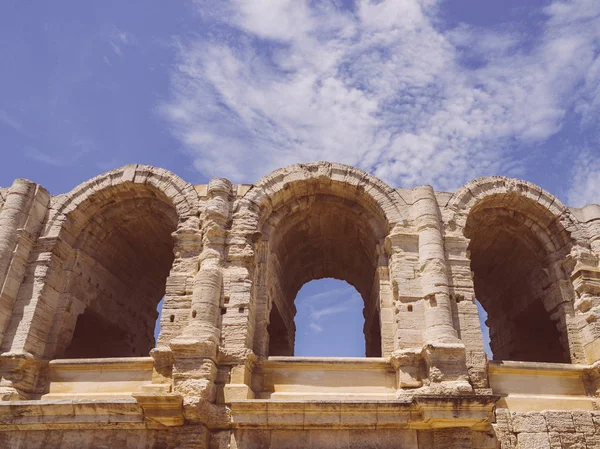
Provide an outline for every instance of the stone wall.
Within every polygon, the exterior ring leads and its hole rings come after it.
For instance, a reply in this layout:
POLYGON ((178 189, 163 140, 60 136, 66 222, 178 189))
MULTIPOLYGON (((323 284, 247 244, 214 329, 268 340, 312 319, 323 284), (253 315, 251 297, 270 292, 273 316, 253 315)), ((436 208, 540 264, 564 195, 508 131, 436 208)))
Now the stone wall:
POLYGON ((595 447, 600 365, 600 205, 574 210, 532 183, 501 177, 478 178, 452 193, 435 191, 429 186, 398 190, 354 167, 321 162, 281 168, 250 185, 236 185, 221 177, 196 187, 163 169, 133 164, 91 179, 66 194, 51 197, 41 186, 23 179, 0 191, 0 423, 4 447, 239 447, 406 447, 422 448, 563 447, 595 447), (344 280, 355 287, 364 300, 365 359, 294 359, 296 294, 305 282, 326 277, 344 280), (483 345, 476 300, 486 309, 495 359, 509 361, 495 365, 497 382, 490 382, 490 367, 483 345), (159 339, 152 336, 157 306, 163 298, 159 339))
POLYGON ((506 409, 497 409, 495 415, 494 432, 501 444, 501 449, 516 448, 549 448, 553 449, 568 448, 575 448, 588 449, 600 447, 600 411, 562 411, 554 410, 550 411, 521 413, 511 412, 506 409))

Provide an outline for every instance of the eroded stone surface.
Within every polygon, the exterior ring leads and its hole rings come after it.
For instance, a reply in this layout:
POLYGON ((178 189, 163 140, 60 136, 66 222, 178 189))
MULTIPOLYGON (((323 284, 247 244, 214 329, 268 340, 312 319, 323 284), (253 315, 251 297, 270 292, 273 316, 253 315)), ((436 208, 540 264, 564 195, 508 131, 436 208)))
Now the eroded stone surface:
POLYGON ((478 178, 453 193, 436 192, 429 186, 398 190, 354 167, 323 162, 282 167, 251 185, 234 185, 221 177, 196 187, 163 169, 133 164, 94 178, 66 194, 51 197, 41 186, 23 179, 0 191, 0 399, 0 447, 29 448, 87 447, 196 448, 314 447, 319 448, 599 448, 600 429, 597 398, 600 387, 600 205, 571 209, 534 184, 504 177, 478 178), (364 300, 366 360, 293 358, 295 296, 304 283, 327 276, 345 280, 356 288, 364 300), (487 311, 494 357, 508 362, 488 363, 483 346, 475 297, 487 311), (153 332, 157 304, 163 298, 160 334, 155 342, 153 332))

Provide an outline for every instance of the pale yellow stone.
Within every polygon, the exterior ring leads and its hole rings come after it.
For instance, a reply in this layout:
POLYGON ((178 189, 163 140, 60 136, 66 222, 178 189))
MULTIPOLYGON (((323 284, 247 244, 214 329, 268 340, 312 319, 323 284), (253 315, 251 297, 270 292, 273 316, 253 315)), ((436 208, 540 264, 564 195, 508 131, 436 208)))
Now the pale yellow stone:
MULTIPOLYGON (((531 449, 600 447, 600 252, 600 205, 568 209, 554 196, 529 182, 495 176, 476 179, 453 192, 435 192, 430 185, 398 190, 359 169, 335 163, 319 162, 282 167, 252 184, 234 184, 220 177, 196 187, 164 169, 132 164, 89 180, 65 194, 52 196, 32 181, 18 180, 9 188, 0 188, 0 448, 98 448, 225 449, 282 448, 531 449), (351 283, 363 299, 365 358, 294 357, 296 294, 304 283, 329 276, 351 283), (493 352, 500 361, 487 361, 475 298, 486 308, 493 352), (153 337, 157 303, 163 298, 160 336, 153 337)), ((334 312, 327 320, 342 319, 334 312)))

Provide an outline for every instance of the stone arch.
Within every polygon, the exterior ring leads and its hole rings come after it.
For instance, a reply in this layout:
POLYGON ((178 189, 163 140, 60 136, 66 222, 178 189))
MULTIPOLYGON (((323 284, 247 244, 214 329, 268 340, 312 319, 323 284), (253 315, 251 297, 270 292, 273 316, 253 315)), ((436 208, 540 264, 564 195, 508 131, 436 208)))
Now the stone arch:
POLYGON ((324 183, 336 184, 352 188, 353 192, 364 194, 373 209, 380 208, 391 226, 402 220, 401 206, 406 206, 404 199, 392 188, 379 179, 360 169, 343 164, 326 162, 313 162, 315 163, 298 164, 292 165, 276 170, 260 179, 249 192, 245 195, 244 199, 253 203, 263 209, 276 208, 291 195, 302 196, 310 192, 304 189, 303 181, 317 179, 324 183))
POLYGON ((155 195, 162 196, 164 201, 171 203, 177 215, 178 227, 182 227, 191 218, 197 217, 199 206, 199 199, 194 186, 168 170, 151 166, 131 164, 97 176, 79 185, 68 193, 59 196, 52 206, 52 211, 41 237, 58 237, 65 227, 70 228, 78 218, 93 215, 102 204, 102 197, 118 196, 122 192, 126 191, 128 186, 136 185, 143 186, 155 195))
POLYGON ((462 229, 469 242, 468 250, 476 297, 488 314, 487 323, 490 329, 491 347, 496 359, 546 362, 567 362, 580 360, 583 355, 578 335, 571 331, 574 318, 574 291, 569 280, 570 272, 565 263, 573 247, 583 243, 579 225, 570 212, 558 199, 532 183, 504 177, 483 177, 470 182, 456 192, 447 205, 453 213, 453 219, 462 229))
MULTIPOLYGON (((295 331, 294 322, 295 311, 294 300, 302 285, 312 280, 329 277, 346 281, 359 291, 365 301, 365 332, 368 355, 380 355, 382 351, 380 327, 387 327, 383 332, 393 333, 391 322, 381 322, 382 309, 391 307, 391 300, 381 302, 382 290, 389 290, 387 259, 383 243, 390 230, 402 217, 400 207, 407 206, 394 189, 361 170, 340 164, 319 162, 308 164, 298 164, 278 170, 262 178, 240 201, 234 215, 232 235, 246 234, 245 244, 230 248, 230 258, 248 251, 257 259, 255 276, 254 297, 257 309, 254 342, 254 351, 259 355, 292 355, 295 331)), ((384 352, 391 352, 391 348, 384 348, 384 352)))
POLYGON ((49 358, 66 357, 146 356, 155 344, 153 332, 157 316, 156 307, 165 294, 167 279, 178 256, 179 236, 187 228, 198 229, 199 198, 193 186, 167 170, 141 165, 129 165, 91 179, 57 199, 41 240, 51 242, 53 252, 64 252, 62 260, 55 260, 48 268, 48 287, 56 291, 55 319, 50 327, 44 353, 49 358))

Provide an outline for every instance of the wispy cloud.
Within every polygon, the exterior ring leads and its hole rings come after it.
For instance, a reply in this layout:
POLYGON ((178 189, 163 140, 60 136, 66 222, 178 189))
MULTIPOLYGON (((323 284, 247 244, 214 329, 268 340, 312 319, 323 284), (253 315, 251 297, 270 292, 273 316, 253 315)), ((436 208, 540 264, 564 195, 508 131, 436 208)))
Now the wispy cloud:
POLYGON ((177 66, 172 70, 172 99, 161 108, 173 132, 193 156, 196 169, 207 175, 229 176, 232 180, 251 182, 280 165, 311 160, 332 160, 359 166, 398 186, 431 183, 442 189, 453 189, 478 175, 502 173, 516 174, 523 168, 516 151, 535 146, 559 132, 569 111, 574 110, 583 122, 596 116, 600 105, 600 3, 594 0, 555 2, 543 10, 542 30, 535 37, 509 29, 484 29, 467 25, 445 28, 436 0, 416 0, 358 1, 355 10, 343 10, 337 2, 311 2, 295 0, 232 1, 226 2, 198 2, 199 18, 211 29, 194 39, 179 41, 177 66))
POLYGON ((87 139, 70 139, 68 148, 60 152, 44 152, 32 146, 27 146, 22 149, 25 156, 32 160, 56 167, 66 167, 74 165, 83 157, 91 152, 94 146, 93 142, 92 142, 87 139))
POLYGON ((600 159, 599 155, 600 149, 600 142, 597 142, 593 150, 587 148, 583 150, 577 155, 571 177, 571 186, 568 192, 567 197, 568 203, 573 206, 580 207, 589 204, 600 204, 600 159))
POLYGON ((25 129, 21 122, 14 117, 10 115, 4 110, 0 110, 0 123, 11 128, 15 131, 19 132, 21 134, 26 135, 25 129))
POLYGON ((333 288, 311 295, 304 296, 300 292, 296 301, 296 306, 298 310, 298 315, 306 317, 309 322, 309 327, 320 334, 323 330, 323 319, 337 315, 342 315, 352 310, 362 310, 363 306, 363 301, 361 297, 355 289, 349 285, 341 288, 333 288))
POLYGON ((311 322, 309 325, 310 328, 314 331, 318 333, 322 333, 324 329, 323 328, 323 327, 319 325, 314 322, 311 322))
POLYGON ((107 34, 107 39, 111 47, 114 54, 118 56, 123 56, 123 47, 135 44, 135 37, 132 33, 118 29, 119 28, 113 26, 107 34))
POLYGON ((315 305, 324 303, 332 299, 337 299, 341 297, 347 297, 356 294, 356 290, 352 286, 348 285, 341 288, 337 288, 331 289, 321 292, 303 297, 303 302, 307 304, 315 305))
POLYGON ((326 316, 339 314, 347 310, 351 305, 347 303, 336 306, 328 307, 317 310, 311 311, 310 317, 315 320, 318 320, 326 316))

